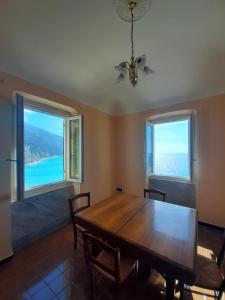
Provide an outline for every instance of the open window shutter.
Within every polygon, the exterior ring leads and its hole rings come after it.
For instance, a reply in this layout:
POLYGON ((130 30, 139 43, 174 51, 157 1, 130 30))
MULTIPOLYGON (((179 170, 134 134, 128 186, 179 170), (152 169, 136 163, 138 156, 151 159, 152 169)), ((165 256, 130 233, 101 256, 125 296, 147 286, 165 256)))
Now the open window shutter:
POLYGON ((23 200, 24 198, 24 105, 23 96, 22 96, 18 94, 16 96, 16 156, 17 168, 16 172, 17 176, 17 200, 23 200))
POLYGON ((67 163, 66 174, 67 180, 70 181, 79 182, 79 183, 83 182, 83 115, 79 115, 69 118, 66 119, 66 150, 67 148, 66 159, 67 163))

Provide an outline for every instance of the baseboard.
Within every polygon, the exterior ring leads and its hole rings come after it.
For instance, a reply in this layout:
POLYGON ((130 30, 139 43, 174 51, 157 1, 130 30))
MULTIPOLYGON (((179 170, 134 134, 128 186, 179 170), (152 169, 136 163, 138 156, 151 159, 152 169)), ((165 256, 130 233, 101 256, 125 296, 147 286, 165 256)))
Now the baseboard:
POLYGON ((199 224, 210 227, 211 228, 222 231, 224 231, 225 229, 224 227, 222 227, 211 224, 200 221, 198 221, 198 225, 199 224))

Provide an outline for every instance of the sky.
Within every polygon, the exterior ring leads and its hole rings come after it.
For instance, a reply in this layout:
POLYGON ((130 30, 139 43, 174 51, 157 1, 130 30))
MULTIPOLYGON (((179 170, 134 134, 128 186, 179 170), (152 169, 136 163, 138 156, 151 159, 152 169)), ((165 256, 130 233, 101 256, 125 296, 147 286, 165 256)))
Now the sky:
POLYGON ((45 130, 51 133, 61 136, 63 136, 63 127, 64 119, 59 117, 54 116, 49 114, 38 112, 32 110, 24 109, 24 122, 37 127, 45 130))
MULTIPOLYGON (((154 124, 155 148, 155 153, 159 154, 178 153, 188 153, 188 121, 187 120, 183 121, 179 121, 159 124, 154 124)), ((63 118, 58 117, 44 113, 38 112, 32 110, 24 109, 24 121, 29 124, 45 130, 57 135, 63 136, 63 118)), ((149 138, 151 129, 149 125, 147 128, 147 138, 148 136, 147 145, 147 151, 149 154, 151 147, 150 140, 149 138)))
MULTIPOLYGON (((155 153, 159 155, 173 153, 188 153, 188 121, 186 120, 184 121, 179 121, 159 124, 155 124, 154 127, 154 131, 155 143, 154 145, 155 153)), ((151 147, 151 145, 149 140, 151 128, 148 125, 147 130, 147 151, 149 154, 151 147)))

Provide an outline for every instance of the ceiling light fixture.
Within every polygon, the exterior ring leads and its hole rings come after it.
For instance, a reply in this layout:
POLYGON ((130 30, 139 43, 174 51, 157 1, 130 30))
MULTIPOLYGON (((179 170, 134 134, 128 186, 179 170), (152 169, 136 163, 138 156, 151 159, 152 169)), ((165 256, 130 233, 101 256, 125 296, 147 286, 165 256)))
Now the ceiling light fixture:
POLYGON ((134 88, 138 82, 138 71, 141 71, 145 76, 154 72, 150 67, 146 66, 146 54, 136 58, 134 56, 134 41, 133 37, 134 29, 134 22, 138 20, 145 15, 148 10, 150 6, 150 0, 137 0, 133 1, 129 0, 115 0, 116 11, 119 17, 123 20, 131 23, 131 55, 130 62, 124 61, 119 64, 115 68, 119 73, 117 80, 118 83, 126 79, 127 73, 129 74, 129 80, 134 88))

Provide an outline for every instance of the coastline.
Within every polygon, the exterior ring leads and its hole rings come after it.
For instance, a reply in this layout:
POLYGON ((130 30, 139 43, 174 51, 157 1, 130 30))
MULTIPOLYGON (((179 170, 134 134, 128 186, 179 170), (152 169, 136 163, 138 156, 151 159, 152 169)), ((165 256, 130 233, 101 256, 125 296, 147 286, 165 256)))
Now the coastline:
POLYGON ((27 166, 31 166, 36 165, 46 160, 58 157, 62 156, 60 155, 56 155, 54 156, 53 156, 42 158, 38 160, 32 162, 26 163, 25 164, 25 168, 27 166))

